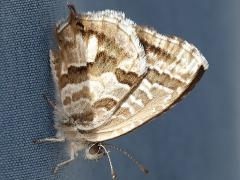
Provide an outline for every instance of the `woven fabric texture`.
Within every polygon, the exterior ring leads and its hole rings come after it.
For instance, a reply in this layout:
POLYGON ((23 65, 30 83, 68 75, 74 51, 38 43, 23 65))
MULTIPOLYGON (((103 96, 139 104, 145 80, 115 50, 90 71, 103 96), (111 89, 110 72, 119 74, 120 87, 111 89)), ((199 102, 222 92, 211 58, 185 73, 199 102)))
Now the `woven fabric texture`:
POLYGON ((53 129, 48 126, 52 126, 51 109, 47 106, 42 97, 43 92, 47 94, 52 98, 53 87, 52 82, 49 65, 49 50, 53 41, 53 29, 54 25, 59 18, 66 16, 65 2, 60 0, 54 1, 49 1, 45 0, 39 1, 12 1, 0 1, 1 14, 0 23, 1 52, 0 71, 1 82, 0 87, 1 91, 0 102, 1 100, 0 112, 1 116, 0 133, 0 179, 4 180, 23 179, 54 179, 57 177, 52 174, 51 169, 57 162, 60 146, 34 146, 31 140, 45 136, 51 136, 55 133, 53 129))

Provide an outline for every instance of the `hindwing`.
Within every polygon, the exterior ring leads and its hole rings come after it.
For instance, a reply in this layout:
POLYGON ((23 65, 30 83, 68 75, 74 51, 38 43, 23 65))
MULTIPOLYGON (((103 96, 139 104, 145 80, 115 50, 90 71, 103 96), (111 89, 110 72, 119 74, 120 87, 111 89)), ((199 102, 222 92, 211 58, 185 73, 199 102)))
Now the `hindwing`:
POLYGON ((198 50, 191 44, 176 37, 169 37, 161 35, 155 31, 145 27, 135 26, 137 34, 144 48, 147 58, 147 65, 148 69, 146 75, 132 94, 126 100, 112 117, 108 124, 98 128, 86 136, 89 141, 103 141, 117 137, 127 133, 149 121, 153 118, 168 110, 184 97, 195 85, 202 76, 204 72, 208 67, 208 63, 198 50))

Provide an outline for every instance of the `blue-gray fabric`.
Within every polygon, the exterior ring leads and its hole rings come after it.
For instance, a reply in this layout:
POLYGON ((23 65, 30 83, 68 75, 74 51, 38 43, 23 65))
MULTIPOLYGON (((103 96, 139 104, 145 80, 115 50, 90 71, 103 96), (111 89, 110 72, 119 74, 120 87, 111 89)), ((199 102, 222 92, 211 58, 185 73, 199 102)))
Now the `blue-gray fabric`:
MULTIPOLYGON (((231 72, 234 60, 232 44, 235 40, 233 28, 235 22, 233 8, 234 0, 227 1, 221 0, 216 1, 202 0, 171 0, 152 1, 136 0, 131 1, 103 0, 76 0, 72 1, 76 6, 78 11, 85 11, 109 9, 124 11, 126 15, 137 23, 152 26, 163 34, 175 34, 195 44, 202 52, 210 63, 210 68, 201 81, 191 94, 168 113, 136 131, 111 142, 129 150, 141 162, 150 170, 150 174, 146 177, 138 170, 136 166, 124 156, 112 150, 113 164, 117 172, 119 179, 184 180, 239 180, 239 163, 237 147, 239 143, 236 134, 236 119, 233 111, 234 107, 233 82, 231 72)), ((0 5, 0 137, 0 180, 21 180, 44 179, 51 180, 55 179, 70 180, 111 179, 109 167, 106 158, 97 162, 84 160, 80 157, 55 175, 52 172, 53 167, 58 163, 68 158, 65 144, 49 144, 33 145, 31 140, 55 135, 53 124, 52 110, 42 97, 43 93, 54 99, 54 89, 49 64, 49 49, 55 46, 53 33, 55 22, 67 16, 66 1, 60 0, 50 1, 46 0, 36 1, 1 0, 0 5)))

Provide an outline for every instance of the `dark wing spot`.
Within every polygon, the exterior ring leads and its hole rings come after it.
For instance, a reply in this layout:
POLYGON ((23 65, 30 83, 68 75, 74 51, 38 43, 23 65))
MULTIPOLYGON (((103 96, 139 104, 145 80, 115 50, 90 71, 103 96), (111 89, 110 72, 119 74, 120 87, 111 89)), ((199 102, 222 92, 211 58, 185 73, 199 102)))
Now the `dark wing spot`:
POLYGON ((83 66, 84 67, 80 67, 70 66, 68 69, 68 74, 65 74, 60 77, 59 86, 61 89, 67 85, 68 84, 73 84, 80 83, 84 81, 88 80, 87 69, 87 67, 83 66))
POLYGON ((136 73, 132 72, 125 72, 125 71, 118 68, 117 68, 115 72, 116 77, 119 82, 124 84, 128 84, 131 87, 137 84, 141 79, 136 73))
POLYGON ((113 100, 115 99, 109 98, 104 98, 102 99, 101 99, 95 102, 93 106, 95 108, 106 108, 107 110, 111 110, 115 105, 116 107, 117 101, 113 100))

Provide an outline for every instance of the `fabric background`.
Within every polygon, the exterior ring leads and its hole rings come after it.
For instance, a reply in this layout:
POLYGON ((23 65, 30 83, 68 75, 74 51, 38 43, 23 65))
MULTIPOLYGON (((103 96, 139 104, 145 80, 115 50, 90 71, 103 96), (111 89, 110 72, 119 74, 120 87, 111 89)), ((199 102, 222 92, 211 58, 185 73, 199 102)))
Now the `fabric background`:
MULTIPOLYGON (((240 166, 239 153, 239 120, 237 115, 239 111, 236 101, 239 100, 236 87, 239 63, 237 43, 239 38, 235 35, 239 26, 238 20, 239 14, 237 10, 239 3, 233 0, 226 1, 222 0, 204 0, 200 1, 194 0, 163 0, 159 1, 129 0, 76 0, 72 2, 76 5, 78 12, 108 9, 115 9, 125 12, 128 17, 137 23, 152 26, 162 34, 174 34, 188 40, 199 48, 209 62, 210 68, 192 93, 168 113, 134 132, 111 142, 127 149, 150 170, 150 174, 146 177, 123 155, 114 151, 111 153, 114 166, 120 179, 201 180, 239 180, 240 176, 239 171, 240 166)), ((110 172, 106 158, 97 162, 84 160, 80 157, 68 166, 63 169, 55 176, 52 172, 53 167, 58 163, 68 158, 65 144, 49 144, 33 145, 31 140, 55 135, 53 127, 52 111, 41 95, 46 94, 53 99, 54 89, 49 66, 49 49, 55 45, 53 33, 54 25, 60 18, 65 18, 68 13, 65 0, 50 1, 46 0, 36 1, 0 0, 0 120, 0 180, 16 180, 49 179, 70 180, 111 179, 110 172)))

